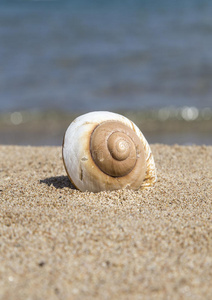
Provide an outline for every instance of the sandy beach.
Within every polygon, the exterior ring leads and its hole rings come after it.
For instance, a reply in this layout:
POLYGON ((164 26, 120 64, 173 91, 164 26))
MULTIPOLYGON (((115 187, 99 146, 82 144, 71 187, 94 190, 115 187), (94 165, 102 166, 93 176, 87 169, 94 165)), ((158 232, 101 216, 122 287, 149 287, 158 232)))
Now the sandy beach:
POLYGON ((111 192, 91 193, 83 193, 73 188, 66 175, 62 161, 61 147, 42 147, 0 146, 0 299, 30 299, 34 300, 49 299, 196 299, 212 299, 212 146, 186 146, 154 144, 151 148, 156 162, 158 180, 154 187, 148 190, 138 191, 123 190, 111 192))

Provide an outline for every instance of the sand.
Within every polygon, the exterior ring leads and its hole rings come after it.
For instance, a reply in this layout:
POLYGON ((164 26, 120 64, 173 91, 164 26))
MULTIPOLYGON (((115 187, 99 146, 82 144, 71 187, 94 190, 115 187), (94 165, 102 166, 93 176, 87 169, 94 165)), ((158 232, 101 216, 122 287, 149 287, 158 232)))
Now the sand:
POLYGON ((158 176, 158 180, 154 188, 143 191, 131 191, 127 190, 96 193, 82 193, 74 189, 67 178, 63 167, 60 147, 34 147, 0 146, 0 299, 119 299, 212 299, 212 146, 169 146, 156 144, 151 146, 155 159, 158 176))

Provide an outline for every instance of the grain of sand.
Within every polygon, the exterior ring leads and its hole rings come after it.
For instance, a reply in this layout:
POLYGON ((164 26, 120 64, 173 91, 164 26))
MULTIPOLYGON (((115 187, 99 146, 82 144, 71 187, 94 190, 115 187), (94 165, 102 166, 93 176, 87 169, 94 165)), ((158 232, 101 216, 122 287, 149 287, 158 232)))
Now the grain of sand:
POLYGON ((143 191, 131 191, 127 190, 96 193, 83 193, 74 189, 66 176, 62 162, 61 147, 34 147, 0 146, 0 299, 64 299, 202 299, 212 299, 212 146, 181 146, 151 145, 157 168, 158 180, 154 188, 143 191))

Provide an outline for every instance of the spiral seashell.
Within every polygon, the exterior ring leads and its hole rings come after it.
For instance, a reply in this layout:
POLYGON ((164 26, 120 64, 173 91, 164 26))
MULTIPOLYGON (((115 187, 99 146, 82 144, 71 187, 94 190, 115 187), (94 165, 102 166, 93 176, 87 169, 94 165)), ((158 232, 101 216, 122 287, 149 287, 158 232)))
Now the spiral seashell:
POLYGON ((64 165, 69 178, 76 188, 82 191, 86 191, 97 192, 107 190, 115 190, 124 188, 128 188, 136 190, 140 188, 144 188, 152 186, 156 180, 156 173, 154 160, 148 143, 139 129, 134 123, 125 117, 111 112, 98 111, 85 114, 80 116, 73 121, 68 128, 64 136, 62 152, 64 165))

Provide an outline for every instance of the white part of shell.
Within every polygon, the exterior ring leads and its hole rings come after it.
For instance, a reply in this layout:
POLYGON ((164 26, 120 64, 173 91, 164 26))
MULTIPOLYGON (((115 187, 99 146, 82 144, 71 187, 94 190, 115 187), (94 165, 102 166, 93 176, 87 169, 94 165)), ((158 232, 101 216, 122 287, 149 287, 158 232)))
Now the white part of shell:
MULTIPOLYGON (((101 176, 98 176, 97 171, 97 166, 92 160, 90 152, 90 137, 94 129, 103 122, 108 121, 119 121, 131 128, 137 135, 143 143, 146 158, 147 170, 145 178, 141 184, 141 188, 146 188, 152 186, 156 180, 156 172, 154 160, 149 144, 137 126, 131 121, 125 117, 119 114, 105 111, 95 111, 77 117, 69 126, 65 134, 63 144, 63 161, 68 175, 73 184, 81 191, 90 191, 97 192, 108 189, 107 178, 106 182, 102 181, 101 176)), ((125 186, 120 186, 117 180, 117 187, 111 188, 111 190, 123 188, 130 186, 130 183, 125 186)))

